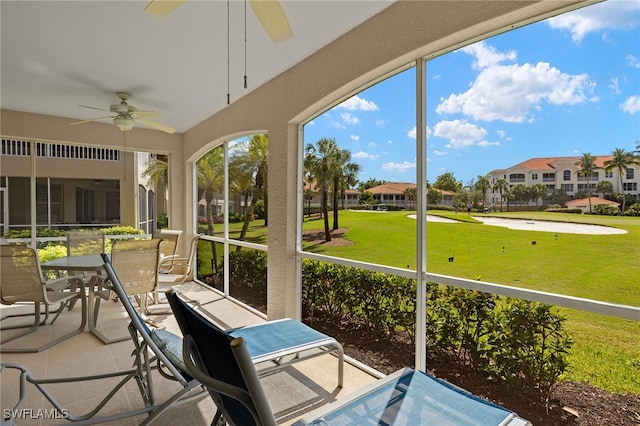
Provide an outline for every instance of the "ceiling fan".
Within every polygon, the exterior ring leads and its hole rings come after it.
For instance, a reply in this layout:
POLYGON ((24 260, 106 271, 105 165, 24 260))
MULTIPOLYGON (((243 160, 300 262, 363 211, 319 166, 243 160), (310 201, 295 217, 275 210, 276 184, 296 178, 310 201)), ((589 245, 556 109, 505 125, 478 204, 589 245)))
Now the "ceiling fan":
POLYGON ((72 125, 82 124, 88 122, 97 121, 109 118, 112 118, 115 125, 122 131, 128 131, 132 129, 137 121, 151 128, 171 134, 175 133, 175 129, 163 124, 147 119, 149 117, 159 117, 159 114, 153 111, 142 111, 133 106, 128 104, 127 100, 131 98, 131 94, 124 92, 115 92, 122 102, 111 105, 108 110, 84 105, 78 105, 82 107, 110 112, 110 116, 101 117, 70 123, 72 125))
MULTIPOLYGON (((277 43, 288 39, 292 37, 292 31, 286 15, 279 1, 275 0, 248 0, 254 12, 260 23, 272 40, 277 43)), ((144 9, 149 13, 159 16, 167 16, 184 3, 187 0, 151 0, 144 9)))

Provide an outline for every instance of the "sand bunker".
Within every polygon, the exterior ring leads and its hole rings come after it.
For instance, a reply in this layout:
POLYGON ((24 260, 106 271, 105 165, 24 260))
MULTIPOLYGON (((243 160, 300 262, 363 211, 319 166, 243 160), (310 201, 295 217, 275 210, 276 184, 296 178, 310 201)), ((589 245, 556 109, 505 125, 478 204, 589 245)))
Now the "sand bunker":
POLYGON ((624 230, 600 225, 581 224, 566 222, 542 221, 534 220, 513 219, 478 216, 473 217, 487 225, 505 227, 516 230, 538 231, 545 232, 582 234, 607 235, 618 234, 624 234, 628 231, 624 230))

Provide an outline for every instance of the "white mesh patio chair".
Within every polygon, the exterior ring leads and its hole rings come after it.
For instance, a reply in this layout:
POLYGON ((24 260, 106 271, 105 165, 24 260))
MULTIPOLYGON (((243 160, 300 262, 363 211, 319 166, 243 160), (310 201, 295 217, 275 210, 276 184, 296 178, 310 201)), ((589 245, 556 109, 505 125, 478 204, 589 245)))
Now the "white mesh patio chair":
MULTIPOLYGON (((185 282, 192 276, 193 266, 196 261, 197 247, 201 234, 197 234, 192 237, 189 244, 187 257, 182 257, 177 255, 165 257, 160 260, 158 278, 158 290, 165 291, 176 285, 185 282), (162 272, 164 271, 171 271, 169 272, 162 272)), ((159 301, 158 292, 157 290, 154 296, 154 300, 159 301)))
POLYGON ((0 363, 0 371, 11 369, 20 371, 20 389, 18 401, 10 408, 12 401, 2 398, 3 423, 10 425, 25 404, 27 393, 37 389, 59 413, 66 413, 66 420, 78 425, 83 425, 112 422, 133 416, 146 415, 144 418, 137 420, 135 424, 146 425, 151 423, 168 409, 178 404, 195 401, 207 395, 201 385, 189 375, 184 366, 181 355, 182 338, 165 330, 150 329, 132 303, 117 275, 107 255, 103 254, 106 277, 103 287, 115 293, 130 321, 128 327, 133 349, 133 368, 82 376, 39 379, 26 366, 15 363, 0 363), (94 407, 83 413, 79 413, 64 403, 65 395, 54 396, 55 384, 59 383, 96 384, 95 389, 102 389, 101 382, 114 383, 103 395, 95 393, 96 400, 100 399, 94 407), (131 381, 135 381, 137 385, 126 389, 130 404, 127 411, 113 412, 108 405, 113 398, 122 396, 122 388, 131 381), (164 380, 178 384, 173 394, 167 397, 160 397, 159 386, 165 386, 169 383, 164 380), (136 387, 140 393, 140 400, 134 396, 136 387))
MULTIPOLYGON (((169 308, 149 310, 148 298, 152 297, 157 287, 157 272, 159 256, 159 246, 161 241, 157 239, 149 239, 145 240, 118 240, 113 243, 111 254, 111 262, 118 275, 120 281, 125 293, 136 301, 141 316, 151 325, 157 325, 146 316, 170 312, 169 308)), ((94 316, 94 324, 98 323, 100 304, 102 299, 108 300, 110 296, 109 289, 102 287, 102 280, 98 279, 96 291, 90 293, 90 303, 93 308, 94 316)), ((96 330, 95 334, 107 345, 129 339, 126 337, 111 338, 96 330)))
POLYGON ((0 297, 1 303, 6 305, 23 304, 34 304, 34 314, 14 314, 6 316, 2 320, 23 316, 34 316, 33 324, 8 326, 2 328, 3 334, 5 330, 23 328, 29 328, 21 333, 2 338, 0 352, 39 352, 49 348, 75 335, 84 331, 87 319, 87 313, 85 290, 82 280, 76 279, 73 286, 74 290, 70 290, 67 277, 45 282, 40 266, 37 253, 34 249, 25 245, 0 245, 0 297), (41 326, 45 326, 52 306, 57 306, 56 314, 47 326, 52 326, 67 305, 80 297, 82 308, 80 327, 54 340, 37 347, 23 348, 17 348, 7 347, 7 343, 33 332, 41 326), (41 318, 41 305, 45 308, 44 319, 41 318))

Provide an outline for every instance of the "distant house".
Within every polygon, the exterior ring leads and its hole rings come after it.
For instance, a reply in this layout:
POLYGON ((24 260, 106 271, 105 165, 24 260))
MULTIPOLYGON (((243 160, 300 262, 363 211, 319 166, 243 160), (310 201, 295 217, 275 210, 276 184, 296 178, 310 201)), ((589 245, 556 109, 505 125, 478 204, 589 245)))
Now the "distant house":
POLYGON ((396 206, 400 208, 404 208, 415 209, 415 197, 408 196, 406 190, 412 188, 415 190, 416 186, 414 183, 394 182, 389 182, 373 187, 372 187, 367 190, 372 194, 374 199, 380 204, 383 204, 389 206, 396 206))
MULTIPOLYGON (((373 194, 374 199, 378 201, 379 204, 392 205, 407 209, 416 209, 416 199, 415 195, 411 196, 407 194, 407 189, 416 188, 415 183, 397 182, 389 182, 370 188, 367 190, 373 194)), ((456 193, 444 190, 438 190, 442 193, 442 198, 439 204, 450 206, 453 206, 456 193)))
MULTIPOLYGON (((313 207, 320 207, 321 203, 321 192, 315 180, 304 181, 303 190, 305 194, 304 205, 305 207, 309 205, 313 207), (305 198, 309 193, 310 200, 305 198)), ((338 208, 348 208, 356 206, 360 203, 360 192, 352 189, 348 189, 344 191, 344 195, 338 195, 338 208)), ((328 197, 328 207, 332 208, 333 195, 330 190, 327 195, 328 197)))
MULTIPOLYGON (((572 209, 578 208, 582 210, 583 213, 589 213, 589 197, 587 197, 566 202, 566 207, 572 209)), ((605 205, 614 206, 619 209, 620 203, 616 202, 600 198, 601 197, 590 197, 591 201, 591 206, 593 210, 597 205, 605 205)))

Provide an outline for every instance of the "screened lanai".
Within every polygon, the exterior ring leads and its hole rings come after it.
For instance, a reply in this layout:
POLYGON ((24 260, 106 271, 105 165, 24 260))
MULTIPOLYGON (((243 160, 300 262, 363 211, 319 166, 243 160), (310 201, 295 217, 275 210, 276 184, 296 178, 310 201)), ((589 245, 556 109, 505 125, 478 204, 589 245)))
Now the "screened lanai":
MULTIPOLYGON (((416 211, 426 210, 426 166, 425 69, 428 60, 478 40, 593 3, 577 1, 508 2, 504 1, 283 2, 294 30, 292 40, 273 44, 262 34, 252 14, 245 20, 240 2, 231 2, 231 21, 217 19, 226 15, 225 2, 188 2, 165 20, 145 15, 139 2, 102 3, 93 7, 90 2, 42 3, 38 11, 32 2, 2 2, 2 137, 46 141, 167 155, 169 168, 167 213, 173 228, 185 230, 185 242, 197 231, 199 194, 195 164, 209 151, 243 137, 265 133, 269 138, 268 168, 269 228, 266 244, 230 243, 268 252, 266 314, 269 319, 301 316, 301 258, 326 259, 304 252, 301 247, 303 195, 302 169, 305 125, 315 117, 358 92, 399 72, 411 69, 416 80, 410 97, 415 104, 415 116, 407 118, 415 124, 416 211), (159 111, 162 122, 177 128, 173 134, 138 126, 125 133, 108 121, 69 126, 73 122, 90 119, 96 115, 77 105, 105 107, 117 102, 113 94, 121 89, 132 92, 131 105, 159 111), (95 28, 110 17, 136 35, 114 43, 120 33, 95 28), (72 56, 53 50, 67 45, 48 44, 47 33, 79 43, 72 56), (198 25, 232 29, 229 39, 222 33, 198 33, 198 25), (28 23, 36 28, 28 37, 9 37, 9 33, 28 23), (241 32, 246 22, 251 36, 245 48, 241 32), (53 30, 44 23, 51 15, 58 16, 53 30), (214 26, 202 16, 217 20, 214 26), (67 22, 83 22, 80 28, 67 22), (245 74, 249 88, 242 87, 245 74)), ((468 281, 431 275, 426 262, 426 223, 418 219, 415 230, 415 252, 407 268, 361 262, 363 268, 415 279, 419 284, 433 278, 446 283, 470 285, 468 281)), ((426 357, 424 305, 420 301, 416 308, 416 335, 415 366, 424 369, 426 357)), ((636 318, 637 311, 611 308, 617 316, 636 318)), ((425 300, 424 285, 417 285, 416 301, 425 300)), ((224 234, 211 239, 223 245, 231 240, 224 234)), ((533 300, 560 302, 553 298, 531 294, 533 300)))

